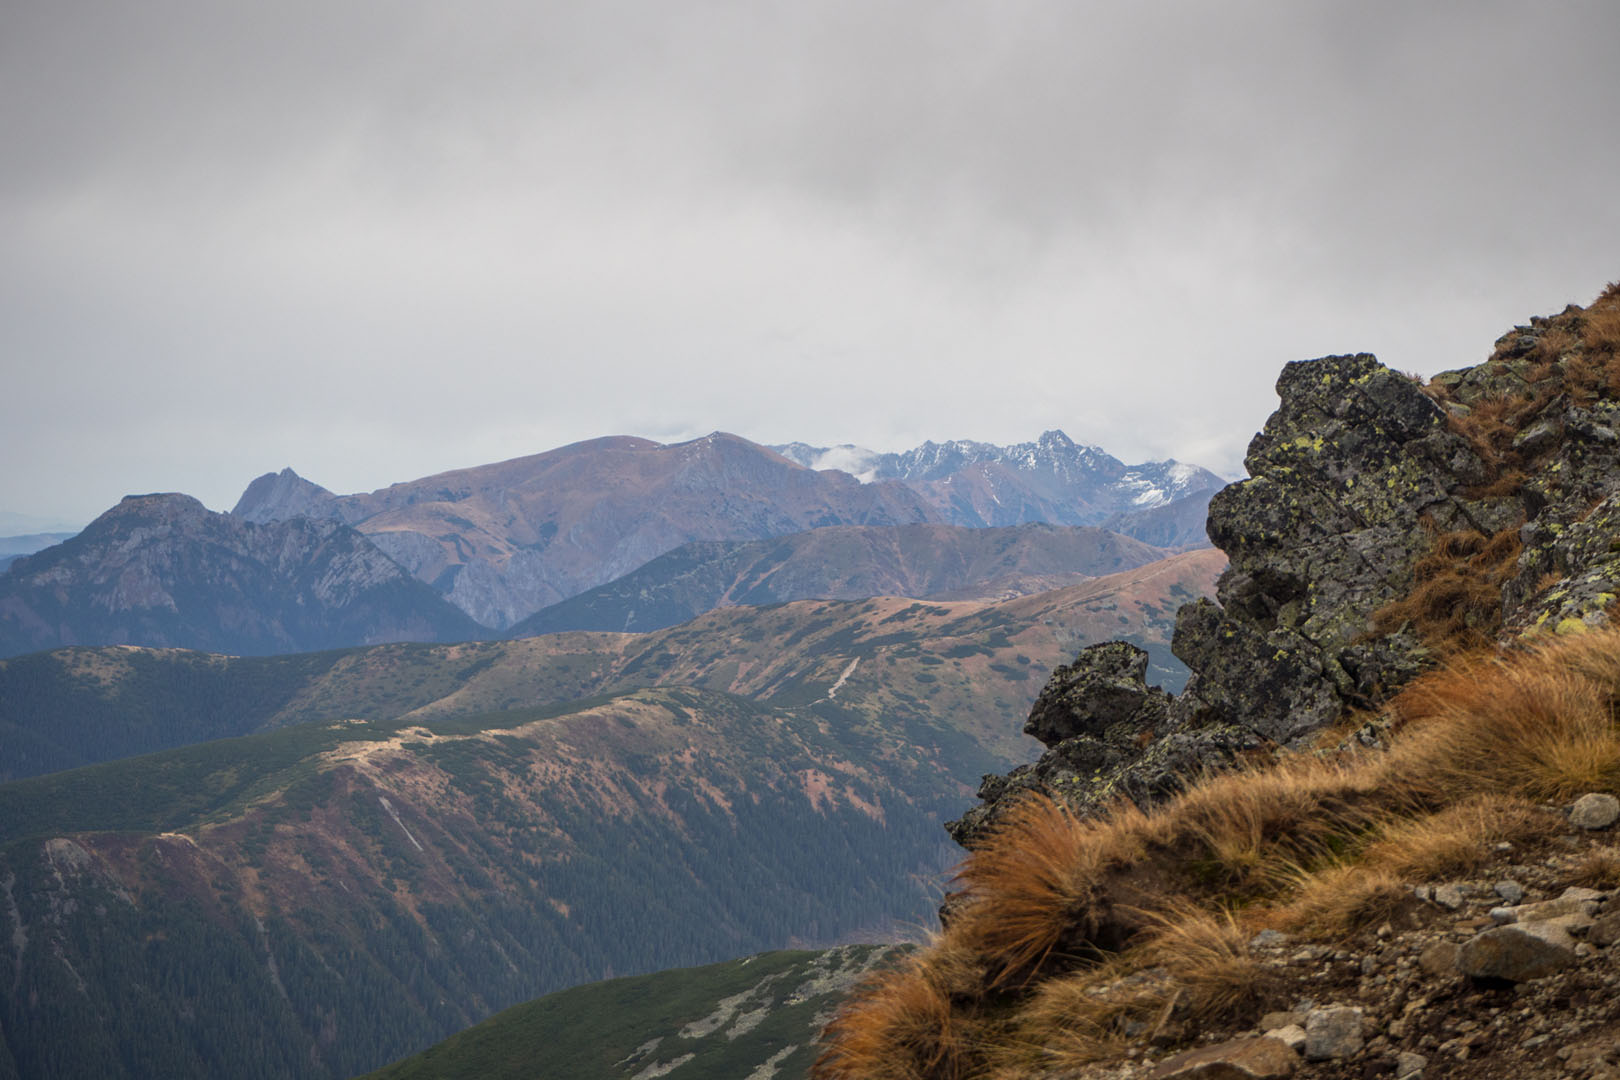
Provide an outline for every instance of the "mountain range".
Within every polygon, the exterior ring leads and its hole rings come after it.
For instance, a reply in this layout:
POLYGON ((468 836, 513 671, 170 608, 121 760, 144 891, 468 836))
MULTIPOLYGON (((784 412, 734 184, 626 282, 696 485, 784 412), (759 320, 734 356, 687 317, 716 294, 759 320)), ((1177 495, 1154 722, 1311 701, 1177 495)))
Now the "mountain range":
POLYGON ((1145 519, 1157 547, 1203 546, 1201 509, 1223 480, 1202 468, 1170 462, 1128 467, 1100 450, 1077 445, 1060 432, 1048 432, 1036 442, 1005 447, 970 442, 929 443, 903 455, 877 455, 860 478, 836 469, 810 467, 828 455, 794 443, 777 450, 719 432, 700 439, 668 445, 627 437, 597 439, 506 462, 445 473, 363 494, 336 495, 287 469, 254 479, 231 513, 257 523, 299 516, 338 519, 366 534, 378 547, 486 627, 503 630, 542 609, 623 576, 677 547, 691 542, 764 540, 832 525, 884 526, 939 524, 978 528, 1039 522, 1093 527, 1108 520, 1110 529, 1133 536, 1141 514, 1183 504, 1189 512, 1145 519))
MULTIPOLYGON (((1014 525, 1032 521, 1077 525, 1096 525, 1113 518, 1129 536, 1130 515, 1212 492, 1226 483, 1207 469, 1170 460, 1129 466, 1097 447, 1077 444, 1061 431, 1051 430, 1033 441, 1004 446, 967 440, 928 442, 904 453, 878 453, 848 444, 828 448, 793 442, 771 448, 809 469, 847 471, 865 482, 899 481, 919 492, 944 522, 970 527, 1014 525)), ((1200 545, 1204 542, 1201 529, 1180 542, 1200 545)))

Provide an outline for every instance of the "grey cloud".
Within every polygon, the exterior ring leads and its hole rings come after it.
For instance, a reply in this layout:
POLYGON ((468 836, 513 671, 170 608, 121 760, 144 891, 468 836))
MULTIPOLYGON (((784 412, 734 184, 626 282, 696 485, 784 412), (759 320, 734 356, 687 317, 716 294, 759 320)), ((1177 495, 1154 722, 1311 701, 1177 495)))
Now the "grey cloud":
POLYGON ((1614 276, 1620 216, 1610 192, 1620 149, 1609 133, 1618 9, 1603 3, 1412 4, 935 2, 204 4, 13 4, 0 33, 0 350, 11 391, 0 404, 1 510, 88 514, 133 487, 181 487, 222 505, 255 473, 289 463, 329 487, 364 487, 615 431, 674 437, 726 427, 754 437, 901 446, 928 437, 1023 438, 1054 425, 1126 456, 1175 454, 1229 470, 1270 406, 1269 384, 1285 360, 1370 347, 1398 366, 1431 371, 1475 360, 1513 319, 1589 296, 1614 276))

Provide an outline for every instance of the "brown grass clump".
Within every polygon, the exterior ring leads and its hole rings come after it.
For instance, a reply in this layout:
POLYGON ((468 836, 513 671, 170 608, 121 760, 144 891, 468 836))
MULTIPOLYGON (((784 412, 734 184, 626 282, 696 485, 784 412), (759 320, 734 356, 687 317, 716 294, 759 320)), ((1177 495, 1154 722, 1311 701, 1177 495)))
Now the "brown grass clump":
MULTIPOLYGON (((1467 873, 1499 842, 1532 842, 1561 825, 1530 800, 1565 799, 1588 790, 1620 791, 1620 629, 1552 639, 1511 654, 1461 659, 1420 678, 1393 701, 1388 751, 1283 755, 1273 763, 1198 779, 1180 795, 1146 813, 1126 803, 1085 819, 1050 798, 1030 797, 965 861, 957 877, 969 901, 938 942, 902 971, 881 977, 848 1002, 827 1033, 827 1049, 813 1074, 821 1080, 921 1080, 1069 1066, 1116 1055, 1123 1039, 1147 1037, 1171 1018, 1230 1017, 1261 1007, 1265 992, 1243 942, 1259 925, 1274 924, 1317 938, 1341 938, 1380 924, 1409 903, 1413 880, 1467 873)), ((1619 854, 1578 871, 1594 883, 1620 883, 1619 854)))
POLYGON ((1414 584, 1409 594, 1375 611, 1371 620, 1375 633, 1390 633, 1409 623, 1426 643, 1444 655, 1479 650, 1493 642, 1502 624, 1502 588, 1515 573, 1522 545, 1516 525, 1489 536, 1475 530, 1435 533, 1430 551, 1414 565, 1414 584))
POLYGON ((1620 730, 1616 726, 1615 707, 1620 691, 1620 632, 1604 630, 1555 639, 1513 656, 1459 663, 1419 680, 1396 700, 1399 714, 1410 730, 1389 763, 1397 781, 1459 801, 1481 791, 1514 794, 1529 798, 1565 799, 1589 790, 1620 790, 1620 730))
POLYGON ((908 960, 902 967, 877 973, 858 987, 823 1033, 824 1050, 814 1065, 814 1075, 825 1080, 957 1080, 969 1076, 978 1024, 971 1012, 964 1014, 955 1005, 974 966, 970 960, 941 942, 908 960))
POLYGON ((1378 868, 1369 868, 1347 861, 1339 861, 1318 869, 1298 868, 1295 876, 1293 899, 1276 913, 1275 919, 1282 926, 1294 932, 1320 938, 1342 939, 1389 919, 1410 896, 1410 889, 1392 872, 1378 868))
POLYGON ((1022 1076, 1035 1069, 1057 1070, 1068 1069, 1121 1056, 1130 1043, 1126 1032, 1132 1026, 1158 1026, 1158 1017, 1165 1012, 1163 993, 1156 993, 1156 983, 1139 975, 1127 975, 1118 963, 1106 963, 1043 981, 1018 1011, 1017 1024, 1004 1044, 990 1049, 990 1059, 999 1070, 991 1075, 1022 1076))
POLYGON ((1362 855, 1363 864, 1383 869, 1404 880, 1419 881, 1461 876, 1489 862, 1494 844, 1503 842, 1518 843, 1547 837, 1561 824, 1546 811, 1522 798, 1483 793, 1433 814, 1392 820, 1381 829, 1362 855))
POLYGON ((1108 872, 1145 856, 1144 815, 1123 807, 1103 819, 1080 819, 1063 803, 1041 796, 1026 798, 1008 814, 985 844, 972 851, 959 869, 956 882, 975 902, 963 916, 964 930, 995 963, 991 984, 1001 985, 1026 979, 1045 965, 1054 954, 1101 938, 1103 903, 1096 886, 1108 872))
POLYGON ((1597 849, 1588 853, 1574 870, 1568 883, 1572 885, 1605 890, 1620 888, 1620 852, 1611 847, 1597 849))
POLYGON ((1348 838, 1365 829, 1380 811, 1380 800, 1357 771, 1332 758, 1311 756, 1291 759, 1282 767, 1261 767, 1213 776, 1191 786, 1167 820, 1177 835, 1191 841, 1195 854, 1188 863, 1205 889, 1246 900, 1270 896, 1289 880, 1294 866, 1332 854, 1348 838))
POLYGON ((1137 954, 1141 963, 1163 969, 1175 989, 1165 1002, 1194 1021, 1203 1022, 1256 1017, 1266 1002, 1269 983, 1266 967, 1250 955, 1247 942, 1251 935, 1230 911, 1212 913, 1183 900, 1153 915, 1155 927, 1137 954))

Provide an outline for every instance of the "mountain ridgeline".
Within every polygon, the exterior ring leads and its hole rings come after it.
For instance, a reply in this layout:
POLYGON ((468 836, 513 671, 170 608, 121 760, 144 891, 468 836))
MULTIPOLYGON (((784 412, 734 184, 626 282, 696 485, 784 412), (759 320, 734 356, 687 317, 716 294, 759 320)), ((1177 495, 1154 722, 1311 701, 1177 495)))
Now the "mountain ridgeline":
POLYGON ((130 496, 64 543, 18 556, 0 578, 0 657, 68 645, 138 644, 259 655, 398 641, 457 641, 564 629, 657 629, 720 605, 892 594, 919 597, 1007 596, 1093 577, 1203 543, 1202 520, 1214 474, 1171 462, 1130 467, 1052 431, 1035 443, 1003 448, 974 443, 929 444, 897 459, 893 478, 862 481, 842 471, 812 469, 744 439, 721 434, 670 446, 629 438, 600 439, 506 462, 442 474, 361 495, 337 496, 287 470, 253 480, 230 515, 214 514, 184 494, 130 496))
POLYGON ((708 541, 683 545, 625 576, 540 611, 510 628, 512 636, 580 629, 646 631, 671 626, 721 606, 764 605, 808 598, 850 599, 884 595, 923 598, 1009 597, 1049 589, 1139 566, 1165 557, 1166 551, 1102 529, 1028 524, 1016 527, 975 529, 937 525, 887 527, 832 526, 770 540, 745 542, 708 541))
POLYGON ((829 526, 952 525, 965 528, 1041 523, 1100 526, 1134 537, 1140 515, 1184 502, 1193 512, 1143 520, 1155 546, 1177 549, 1205 545, 1200 509, 1223 481, 1203 468, 1171 462, 1128 467, 1096 448, 1079 446, 1055 431, 1033 443, 1004 447, 962 442, 926 445, 896 459, 891 476, 808 467, 827 455, 793 444, 783 454, 724 432, 671 446, 628 437, 598 439, 511 461, 445 473, 363 494, 338 496, 286 470, 255 479, 232 513, 261 523, 297 515, 340 520, 364 533, 388 554, 486 627, 505 629, 544 608, 626 575, 685 543, 760 541, 829 526))
POLYGON ((486 630, 402 568, 357 531, 336 521, 299 518, 261 524, 211 511, 185 494, 130 495, 71 539, 17 559, 0 579, 0 656, 75 644, 175 646, 243 654, 285 653, 388 641, 464 640, 486 636, 486 630))

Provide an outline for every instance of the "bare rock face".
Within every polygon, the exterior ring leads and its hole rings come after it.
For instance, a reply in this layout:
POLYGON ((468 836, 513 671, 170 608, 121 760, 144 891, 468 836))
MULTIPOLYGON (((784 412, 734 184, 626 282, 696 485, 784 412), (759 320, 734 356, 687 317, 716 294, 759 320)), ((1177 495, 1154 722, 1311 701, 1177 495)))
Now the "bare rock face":
POLYGON ((1040 761, 1007 777, 986 777, 979 794, 986 803, 946 827, 959 842, 972 846, 1008 800, 1039 789, 1084 810, 1124 795, 1144 803, 1175 790, 1186 772, 1221 767, 1249 750, 1302 745, 1352 708, 1375 708, 1436 660, 1411 624, 1374 625, 1373 614, 1414 592, 1418 565, 1444 535, 1503 550, 1499 608, 1478 614, 1487 637, 1577 632, 1607 622, 1620 585, 1620 395, 1593 379, 1581 356, 1586 311, 1573 307, 1504 334, 1488 362, 1435 377, 1427 387, 1361 353, 1287 364, 1277 383, 1280 405, 1248 447, 1248 478, 1218 491, 1209 504, 1207 535, 1230 559, 1215 596, 1181 607, 1171 649, 1192 673, 1180 695, 1145 708, 1149 687, 1128 688, 1129 672, 1094 652, 1056 674, 1025 727, 1048 747, 1040 761), (1513 417, 1506 439, 1467 420, 1479 409, 1513 417))
POLYGON ((1289 364, 1276 384, 1282 405, 1252 442, 1245 462, 1252 478, 1227 487, 1212 500, 1208 528, 1211 538, 1232 560, 1218 587, 1219 604, 1207 601, 1182 609, 1174 649, 1196 673, 1177 712, 1185 724, 1240 723, 1277 744, 1291 742, 1337 719, 1348 704, 1367 705, 1420 670, 1427 653, 1410 633, 1366 641, 1371 612, 1410 589, 1413 563, 1429 548, 1434 530, 1476 529, 1488 535, 1513 523, 1521 512, 1516 498, 1469 499, 1462 492, 1488 480, 1491 470, 1465 438, 1450 429, 1443 409, 1412 380, 1364 354, 1289 364))
POLYGON ((1318 1061, 1350 1057, 1360 1051, 1364 1043, 1363 1027, 1364 1015, 1362 1008, 1351 1006, 1335 1006, 1312 1010, 1308 1015, 1305 1028, 1306 1038, 1304 1053, 1307 1060, 1318 1061))
POLYGON ((1164 721, 1171 697, 1164 691, 1144 685, 1149 655, 1143 650, 1124 642, 1108 642, 1083 649, 1073 663, 1056 668, 1030 713, 1023 730, 1051 748, 1068 739, 1083 735, 1095 738, 1133 738, 1145 729, 1151 731, 1164 721))
POLYGON ((1213 749, 1232 755, 1255 741, 1238 729, 1174 732, 1154 737, 1168 722, 1173 698, 1161 689, 1145 685, 1148 653, 1126 642, 1108 642, 1083 649, 1072 663, 1055 669, 1031 710, 1024 729, 1049 748, 1035 764, 1021 767, 1006 776, 985 776, 978 793, 983 803, 945 826, 958 843, 969 848, 996 820, 998 808, 1033 790, 1061 793, 1071 799, 1095 801, 1122 795, 1146 803, 1178 788, 1182 777, 1213 749))
POLYGON ((337 517, 337 496, 323 487, 301 477, 289 467, 278 473, 266 473, 252 481, 231 511, 232 515, 258 524, 300 517, 323 519, 337 517))
POLYGON ((987 778, 980 795, 990 804, 947 826, 958 841, 970 845, 996 816, 995 803, 1035 787, 1085 806, 1123 795, 1147 802, 1173 790, 1191 768, 1217 766, 1252 748, 1294 742, 1334 721, 1351 705, 1369 705, 1422 670, 1429 654, 1411 631, 1369 637, 1370 614, 1411 588, 1414 562, 1430 547, 1434 528, 1495 531, 1517 520, 1520 503, 1510 498, 1473 499, 1463 493, 1489 479, 1490 469, 1467 440, 1450 429, 1444 410, 1411 379, 1362 354, 1289 364, 1276 385, 1282 404, 1251 444, 1246 461, 1251 478, 1225 488, 1210 501, 1208 536, 1231 560, 1217 587, 1218 602, 1200 599, 1179 612, 1172 651, 1193 671, 1185 692, 1173 700, 1132 680, 1126 644, 1094 648, 1054 674, 1025 727, 1050 748, 1035 766, 1006 778, 987 778))

